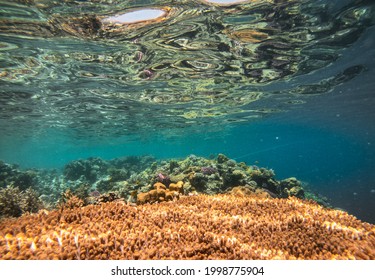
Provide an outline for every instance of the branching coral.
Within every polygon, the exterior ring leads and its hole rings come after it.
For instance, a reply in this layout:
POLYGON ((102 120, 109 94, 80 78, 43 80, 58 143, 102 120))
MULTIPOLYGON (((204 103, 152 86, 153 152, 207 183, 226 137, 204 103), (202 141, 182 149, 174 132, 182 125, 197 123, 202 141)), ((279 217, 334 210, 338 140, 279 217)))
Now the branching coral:
POLYGON ((323 208, 315 203, 301 200, 297 198, 281 199, 258 198, 245 196, 241 197, 226 194, 210 196, 204 195, 182 197, 176 201, 131 206, 124 203, 113 202, 79 208, 48 212, 44 211, 33 215, 25 215, 18 219, 8 219, 0 221, 0 255, 2 259, 375 259, 375 226, 360 221, 345 212, 323 208))
POLYGON ((80 198, 74 194, 68 189, 67 191, 63 193, 61 199, 59 207, 62 211, 65 208, 72 209, 82 207, 84 206, 84 201, 80 198))
POLYGON ((8 187, 0 189, 0 216, 9 217, 18 217, 27 212, 36 212, 43 208, 43 203, 39 198, 37 193, 33 189, 29 188, 23 191, 22 191, 17 187, 12 186, 8 186, 8 187))
POLYGON ((0 215, 3 216, 12 216, 17 217, 21 216, 22 212, 21 197, 21 193, 18 187, 16 187, 8 186, 8 187, 1 189, 0 190, 0 215))
POLYGON ((232 194, 236 196, 242 197, 249 196, 263 198, 271 198, 272 196, 268 191, 257 188, 256 188, 249 186, 239 186, 232 188, 228 193, 232 194))

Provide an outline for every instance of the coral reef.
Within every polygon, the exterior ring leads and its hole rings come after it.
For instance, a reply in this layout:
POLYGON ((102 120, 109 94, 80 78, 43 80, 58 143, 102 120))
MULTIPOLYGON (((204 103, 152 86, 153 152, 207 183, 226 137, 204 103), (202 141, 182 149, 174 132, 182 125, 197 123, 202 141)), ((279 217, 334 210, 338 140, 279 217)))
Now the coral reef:
POLYGON ((302 186, 301 182, 296 179, 295 177, 290 177, 292 178, 285 179, 280 182, 280 186, 282 191, 281 196, 281 197, 285 197, 294 196, 301 198, 305 198, 305 193, 302 186))
MULTIPOLYGON (((304 197, 302 185, 297 179, 291 178, 280 181, 276 180, 274 170, 252 166, 248 166, 243 162, 238 162, 220 153, 217 157, 205 158, 191 155, 184 159, 174 159, 158 161, 151 157, 127 157, 106 161, 96 158, 74 161, 66 165, 64 169, 64 178, 67 185, 74 191, 84 184, 90 184, 90 191, 97 191, 101 194, 111 192, 128 201, 137 201, 136 197, 132 192, 144 193, 153 192, 154 184, 159 182, 166 186, 182 181, 184 185, 184 191, 188 193, 195 192, 212 194, 229 192, 234 186, 252 186, 268 192, 273 197, 287 197, 291 196, 304 197), (75 181, 69 180, 77 177, 75 181)), ((78 195, 83 200, 90 203, 96 200, 91 197, 87 199, 78 195)), ((142 194, 142 199, 149 196, 142 194)))
POLYGON ((13 165, 5 163, 1 161, 0 162, 0 188, 3 188, 10 185, 18 186, 20 190, 26 190, 27 188, 35 186, 37 183, 37 173, 33 170, 20 171, 17 165, 13 165))
POLYGON ((231 189, 228 193, 235 195, 233 196, 243 197, 247 196, 263 198, 272 198, 272 195, 268 192, 265 190, 264 190, 250 186, 246 185, 248 186, 238 186, 231 189))
POLYGON ((94 203, 94 204, 98 204, 103 203, 116 201, 121 199, 118 194, 113 192, 109 192, 109 193, 102 194, 97 197, 94 203))
MULTIPOLYGON (((94 204, 122 199, 132 203, 160 202, 164 199, 171 200, 181 194, 194 194, 199 193, 212 194, 234 192, 245 194, 249 192, 266 197, 283 198, 294 196, 300 198, 313 198, 318 197, 306 192, 300 181, 293 177, 279 181, 275 179, 275 174, 273 170, 260 167, 254 165, 250 166, 243 162, 237 162, 222 154, 208 158, 191 155, 183 159, 157 160, 149 156, 131 156, 108 160, 97 158, 82 159, 73 161, 66 164, 61 172, 54 170, 31 170, 21 171, 17 166, 0 162, 0 184, 10 183, 22 191, 31 188, 38 193, 48 211, 54 209, 67 201, 63 194, 68 191, 81 200, 83 205, 94 204), (158 183, 165 185, 165 189, 153 187, 158 183), (181 183, 184 188, 175 186, 181 183)), ((20 216, 19 211, 6 211, 8 215, 20 216)), ((11 199, 9 209, 14 209, 11 199)))
POLYGON ((0 189, 0 217, 18 217, 25 213, 30 212, 36 212, 43 208, 44 206, 42 202, 39 198, 37 193, 31 188, 21 191, 18 187, 8 186, 8 187, 0 189))
POLYGON ((65 165, 63 173, 66 180, 70 180, 72 181, 79 180, 86 182, 93 183, 103 176, 109 175, 111 181, 118 181, 128 179, 132 174, 137 173, 147 168, 151 163, 155 161, 154 157, 146 156, 128 156, 107 161, 97 157, 93 157, 86 159, 81 159, 72 161, 65 165))
POLYGON ((11 216, 18 217, 22 215, 22 213, 21 192, 18 187, 14 187, 10 186, 0 190, 0 215, 3 216, 11 216))
MULTIPOLYGON (((89 158, 85 160, 82 159, 70 162, 64 166, 63 177, 63 184, 68 185, 70 189, 74 190, 82 184, 88 184, 92 186, 92 190, 96 190, 102 193, 114 191, 124 192, 124 182, 131 181, 133 186, 141 181, 138 177, 144 177, 144 171, 156 161, 152 156, 129 156, 127 157, 122 157, 107 161, 99 158, 89 158)), ((123 195, 129 195, 128 191, 123 195)))
POLYGON ((83 181, 86 181, 91 183, 95 182, 99 175, 105 172, 108 168, 108 164, 100 158, 89 158, 85 160, 82 159, 70 162, 66 165, 65 165, 63 173, 66 179, 74 181, 79 179, 83 181))
POLYGON ((102 194, 96 191, 92 192, 85 197, 83 198, 79 196, 79 194, 68 189, 62 195, 60 199, 58 204, 58 208, 69 208, 71 209, 85 206, 91 204, 97 204, 116 201, 119 200, 123 200, 117 193, 111 192, 106 193, 102 194))
POLYGON ((64 210, 65 208, 72 209, 76 208, 83 207, 85 203, 84 202, 82 199, 75 195, 69 190, 67 190, 67 191, 63 193, 59 204, 59 209, 64 210))
MULTIPOLYGON (((223 154, 219 154, 216 158, 207 159, 193 155, 179 161, 174 160, 161 162, 156 168, 155 172, 169 178, 171 182, 183 181, 185 184, 184 188, 186 192, 195 191, 209 194, 224 193, 231 190, 234 186, 252 186, 269 192, 272 197, 283 197, 296 196, 300 198, 304 198, 304 193, 302 185, 296 178, 290 178, 280 181, 276 180, 274 171, 272 169, 260 168, 256 166, 249 166, 242 162, 238 162, 229 158, 223 154)), ((143 185, 152 185, 153 181, 146 177, 142 178, 143 185)))
POLYGON ((180 194, 184 194, 183 188, 184 182, 180 181, 176 183, 170 183, 168 187, 168 188, 162 183, 157 181, 154 185, 154 189, 147 192, 142 192, 137 195, 136 203, 138 204, 153 203, 157 202, 170 201, 176 198, 178 199, 180 194))
POLYGON ((24 191, 22 191, 20 195, 21 199, 21 208, 23 213, 35 213, 44 208, 44 205, 37 192, 31 188, 29 188, 24 191))
POLYGON ((0 259, 7 259, 375 259, 375 226, 367 224, 344 212, 325 208, 315 203, 292 197, 285 199, 273 199, 225 194, 211 195, 182 196, 179 200, 134 206, 128 205, 123 202, 111 202, 71 209, 67 208, 53 211, 42 211, 33 215, 24 215, 17 219, 3 219, 0 223, 0 259))

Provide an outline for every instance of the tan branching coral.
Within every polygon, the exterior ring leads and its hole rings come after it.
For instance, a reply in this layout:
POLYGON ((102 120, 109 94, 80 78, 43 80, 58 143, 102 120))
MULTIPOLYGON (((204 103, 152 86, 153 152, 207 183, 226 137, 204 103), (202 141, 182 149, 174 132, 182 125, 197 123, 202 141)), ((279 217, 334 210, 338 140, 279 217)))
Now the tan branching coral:
POLYGON ((236 196, 241 197, 249 196, 261 198, 271 198, 271 196, 266 190, 262 190, 262 189, 249 186, 236 186, 238 187, 233 187, 228 193, 232 194, 236 196))
POLYGON ((118 202, 113 202, 70 209, 25 215, 17 219, 5 219, 0 222, 0 258, 5 259, 375 259, 375 226, 361 221, 342 211, 323 208, 315 203, 301 200, 297 198, 281 199, 272 199, 245 196, 241 197, 227 194, 210 196, 205 195, 191 196, 182 196, 179 200, 166 202, 133 206, 118 202))
POLYGON ((75 195, 68 189, 68 190, 63 193, 62 196, 59 207, 61 209, 67 208, 72 209, 82 207, 84 206, 84 201, 77 196, 75 195))

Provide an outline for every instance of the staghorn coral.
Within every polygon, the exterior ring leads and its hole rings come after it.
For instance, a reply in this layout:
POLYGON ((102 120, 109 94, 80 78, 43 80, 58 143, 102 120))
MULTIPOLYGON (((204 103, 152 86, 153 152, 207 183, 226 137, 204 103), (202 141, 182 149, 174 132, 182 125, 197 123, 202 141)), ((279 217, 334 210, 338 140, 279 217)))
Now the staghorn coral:
POLYGON ((250 197, 242 197, 225 194, 211 196, 205 195, 185 196, 176 201, 132 206, 118 202, 114 202, 71 209, 66 208, 61 211, 43 211, 33 215, 25 215, 17 219, 5 219, 0 222, 0 259, 7 259, 375 259, 375 225, 364 223, 345 212, 323 208, 316 203, 304 201, 294 197, 287 199, 269 199, 250 197))

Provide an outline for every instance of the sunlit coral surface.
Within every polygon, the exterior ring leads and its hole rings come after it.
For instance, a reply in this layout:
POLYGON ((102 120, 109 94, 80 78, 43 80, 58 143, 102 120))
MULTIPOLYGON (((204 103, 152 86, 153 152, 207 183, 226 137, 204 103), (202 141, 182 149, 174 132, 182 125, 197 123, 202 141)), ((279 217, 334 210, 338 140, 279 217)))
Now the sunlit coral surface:
POLYGON ((133 206, 120 202, 114 202, 69 209, 63 208, 49 212, 43 211, 33 215, 25 215, 17 219, 5 219, 0 222, 0 259, 375 259, 375 226, 362 222, 345 212, 323 208, 315 203, 294 198, 284 199, 276 199, 229 195, 197 195, 195 196, 184 196, 174 201, 133 206))

